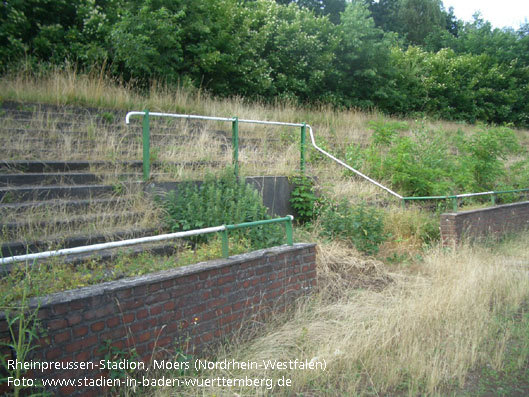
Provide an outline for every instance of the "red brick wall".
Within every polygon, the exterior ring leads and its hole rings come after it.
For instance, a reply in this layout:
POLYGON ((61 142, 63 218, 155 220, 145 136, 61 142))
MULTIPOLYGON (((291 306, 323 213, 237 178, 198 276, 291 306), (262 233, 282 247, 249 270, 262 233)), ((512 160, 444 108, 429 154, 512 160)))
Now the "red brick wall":
MULTIPOLYGON (((296 244, 292 247, 288 246, 277 247, 232 257, 226 260, 216 260, 138 277, 125 279, 47 296, 43 299, 39 312, 40 321, 47 334, 41 341, 40 346, 33 354, 32 360, 74 362, 98 362, 105 356, 101 349, 107 341, 124 351, 134 348, 142 359, 148 363, 153 351, 170 350, 180 343, 180 348, 197 353, 204 350, 207 345, 225 338, 244 325, 245 321, 258 315, 264 315, 272 310, 284 310, 295 298, 308 293, 316 285, 315 244, 296 244)), ((57 370, 45 373, 46 377, 64 378, 101 377, 101 370, 57 370)), ((89 395, 100 395, 102 390, 73 387, 64 387, 53 392, 62 395, 78 394, 89 395)), ((8 332, 5 317, 0 312, 0 339, 8 339, 8 332)))
POLYGON ((519 231, 529 228, 529 201, 503 205, 493 207, 455 213, 446 213, 441 215, 440 223, 443 245, 447 246, 458 244, 464 238, 473 238, 487 236, 501 235, 505 233, 519 231))

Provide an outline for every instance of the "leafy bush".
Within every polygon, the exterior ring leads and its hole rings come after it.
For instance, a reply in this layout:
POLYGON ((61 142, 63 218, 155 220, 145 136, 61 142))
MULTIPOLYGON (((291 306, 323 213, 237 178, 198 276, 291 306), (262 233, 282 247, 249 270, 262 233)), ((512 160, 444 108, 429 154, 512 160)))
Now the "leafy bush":
POLYGON ((315 215, 315 205, 318 199, 314 192, 314 180, 302 175, 291 177, 290 182, 295 186, 291 194, 290 203, 295 212, 296 220, 300 223, 304 223, 312 220, 315 215))
POLYGON ((513 164, 510 168, 505 168, 504 161, 509 155, 521 153, 521 148, 513 131, 506 127, 482 128, 466 138, 461 131, 453 137, 442 131, 428 131, 424 129, 413 131, 411 136, 400 136, 397 131, 402 127, 393 123, 376 123, 371 124, 374 131, 370 145, 365 149, 352 144, 346 148, 346 159, 349 164, 376 179, 389 182, 394 189, 407 196, 424 196, 447 195, 462 193, 525 187, 529 184, 529 175, 523 171, 527 168, 521 162, 513 164))
POLYGON ((364 204, 353 206, 346 200, 343 200, 337 204, 333 203, 327 203, 323 205, 319 219, 321 228, 320 235, 333 239, 342 239, 351 242, 356 248, 365 253, 370 254, 374 254, 378 252, 379 246, 388 237, 384 231, 384 224, 382 212, 373 207, 369 207, 364 204))
MULTIPOLYGON (((227 224, 235 224, 266 219, 270 218, 257 191, 252 187, 238 180, 231 169, 218 179, 208 176, 204 182, 200 184, 196 182, 187 182, 181 185, 178 190, 170 192, 165 199, 164 206, 166 213, 166 223, 172 232, 191 230, 227 224)), ((230 236, 239 236, 249 240, 253 249, 282 244, 284 240, 284 232, 281 225, 274 224, 242 229, 230 232, 230 236)), ((206 241, 210 239, 211 234, 194 237, 193 241, 206 241)))

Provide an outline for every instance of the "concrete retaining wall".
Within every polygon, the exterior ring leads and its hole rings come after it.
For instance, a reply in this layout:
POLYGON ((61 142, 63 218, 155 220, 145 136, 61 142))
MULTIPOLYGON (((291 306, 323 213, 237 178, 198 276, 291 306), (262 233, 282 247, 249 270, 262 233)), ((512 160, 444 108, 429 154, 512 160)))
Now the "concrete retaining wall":
MULTIPOLYGON (((271 216, 279 216, 294 215, 294 214, 289 202, 293 188, 286 176, 253 176, 251 177, 246 177, 246 183, 253 185, 258 191, 262 197, 264 206, 268 208, 268 211, 271 216)), ((154 182, 145 185, 145 190, 154 194, 162 194, 174 190, 178 190, 178 186, 182 183, 178 182, 154 182)))

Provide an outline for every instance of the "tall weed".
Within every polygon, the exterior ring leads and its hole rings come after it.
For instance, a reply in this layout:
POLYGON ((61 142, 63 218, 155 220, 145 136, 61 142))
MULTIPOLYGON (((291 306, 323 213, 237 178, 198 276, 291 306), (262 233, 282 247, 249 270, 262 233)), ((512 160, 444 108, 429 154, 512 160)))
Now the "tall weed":
MULTIPOLYGON (((203 183, 189 182, 184 183, 179 189, 168 194, 164 202, 166 224, 173 232, 190 230, 226 224, 235 224, 260 220, 269 219, 270 217, 257 191, 252 187, 237 179, 231 169, 216 179, 209 175, 203 183)), ((249 240, 253 249, 282 244, 284 239, 284 234, 280 226, 274 224, 243 229, 229 233, 249 240)), ((207 241, 211 236, 206 234, 192 238, 196 241, 207 241)))
POLYGON ((407 196, 424 196, 447 195, 462 193, 525 187, 529 186, 529 173, 517 174, 516 169, 526 170, 522 161, 509 168, 504 165, 509 156, 522 153, 521 147, 512 129, 502 127, 480 128, 467 137, 461 132, 451 135, 443 131, 431 131, 421 128, 414 130, 408 137, 397 133, 404 128, 404 123, 386 122, 370 123, 373 133, 369 147, 363 148, 351 143, 346 150, 346 159, 352 166, 360 169, 377 179, 391 183, 394 189, 407 196))

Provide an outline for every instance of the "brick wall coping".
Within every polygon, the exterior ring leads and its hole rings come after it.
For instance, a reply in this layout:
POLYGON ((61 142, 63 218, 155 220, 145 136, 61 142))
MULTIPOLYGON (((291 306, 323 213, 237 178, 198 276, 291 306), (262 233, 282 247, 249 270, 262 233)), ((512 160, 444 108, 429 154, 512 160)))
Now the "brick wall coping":
MULTIPOLYGON (((189 276, 207 270, 218 269, 253 260, 263 256, 276 255, 293 251, 305 248, 316 247, 315 243, 295 243, 293 246, 285 245, 268 248, 232 256, 228 259, 222 258, 179 267, 167 270, 150 273, 145 275, 130 277, 66 291, 54 293, 41 297, 31 298, 29 302, 29 308, 34 308, 38 307, 40 301, 40 308, 103 295, 109 293, 137 286, 162 282, 180 276, 189 276)), ((5 313, 0 311, 0 320, 5 319, 5 313)))
POLYGON ((529 204, 529 201, 522 201, 524 202, 519 202, 499 205, 490 207, 474 209, 472 210, 468 210, 456 212, 451 212, 443 213, 442 215, 458 216, 469 215, 476 213, 491 212, 497 211, 499 207, 500 208, 508 209, 511 207, 516 207, 521 205, 525 205, 529 204))

